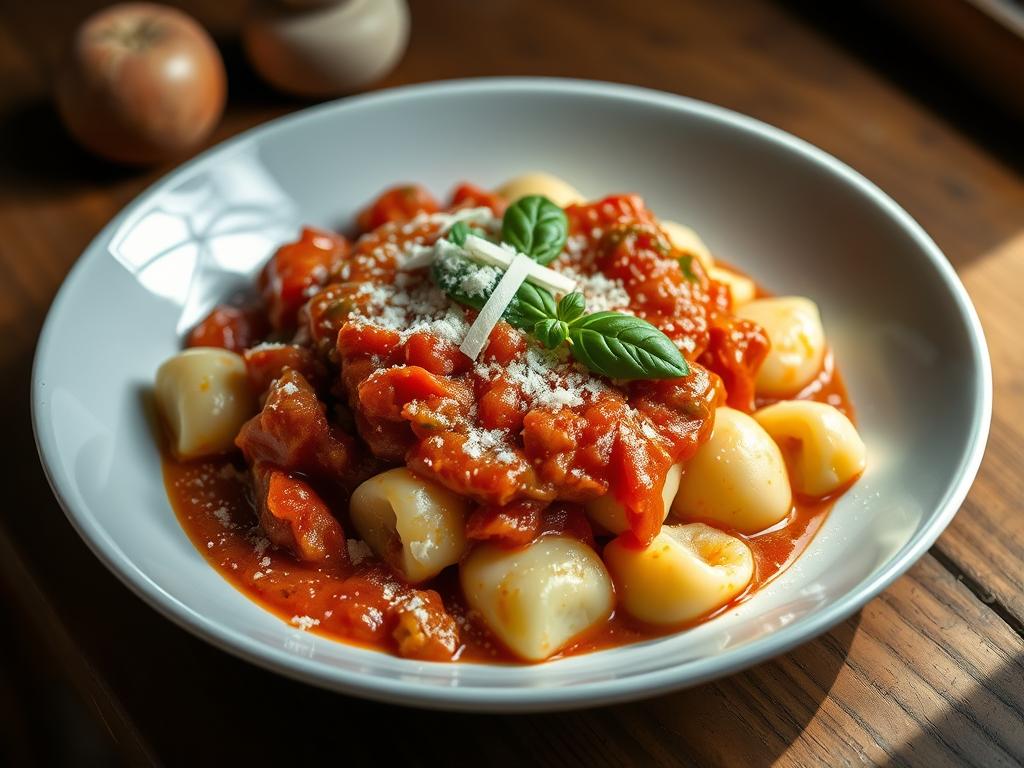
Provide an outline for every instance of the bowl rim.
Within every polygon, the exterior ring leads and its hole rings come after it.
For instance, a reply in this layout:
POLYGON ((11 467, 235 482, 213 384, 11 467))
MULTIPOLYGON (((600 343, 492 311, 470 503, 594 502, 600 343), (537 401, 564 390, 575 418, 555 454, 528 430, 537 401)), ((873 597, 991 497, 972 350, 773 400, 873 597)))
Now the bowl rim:
POLYGON ((688 97, 642 87, 578 79, 535 77, 484 77, 406 85, 319 104, 260 124, 209 148, 152 183, 116 214, 88 245, 64 279, 50 307, 38 339, 31 376, 31 416, 36 445, 47 480, 66 517, 97 558, 140 598, 174 623, 223 650, 262 667, 317 686, 379 701, 449 710, 505 712, 542 711, 588 707, 648 697, 699 684, 735 672, 781 654, 825 632, 848 617, 889 586, 929 549, 960 508, 975 478, 983 456, 990 427, 993 400, 991 363, 980 320, 963 284, 940 249, 915 220, 875 184, 828 153, 772 125, 725 108, 688 97), (448 686, 430 686, 395 678, 380 678, 342 669, 273 648, 197 612, 159 587, 106 535, 84 503, 78 508, 71 485, 56 466, 58 450, 45 426, 50 415, 43 405, 45 386, 42 376, 69 287, 101 251, 99 247, 141 202, 241 144, 287 130, 294 124, 317 116, 398 102, 495 92, 597 97, 693 114, 736 126, 808 159, 859 190, 893 219, 923 252, 951 296, 964 323, 981 403, 959 469, 929 522, 873 574, 817 612, 736 649, 636 675, 557 687, 515 688, 448 686))

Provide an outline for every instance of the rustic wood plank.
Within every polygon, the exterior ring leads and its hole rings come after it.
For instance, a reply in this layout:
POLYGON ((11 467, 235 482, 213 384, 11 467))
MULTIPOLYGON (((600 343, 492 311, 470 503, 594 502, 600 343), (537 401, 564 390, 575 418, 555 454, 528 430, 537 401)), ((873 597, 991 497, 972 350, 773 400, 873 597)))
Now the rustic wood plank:
MULTIPOLYGON (((1020 246, 997 248, 1019 232, 1024 200, 1019 158, 991 151, 962 131, 977 125, 931 111, 873 69, 776 6, 757 0, 735 0, 725 14, 712 4, 600 0, 590 3, 463 3, 453 0, 414 1, 414 35, 410 52, 385 85, 478 74, 552 74, 631 82, 707 99, 779 125, 838 155, 890 192, 920 220, 961 269, 978 303, 996 360, 997 409, 990 452, 974 492, 939 548, 858 616, 789 655, 729 679, 649 702, 559 715, 501 718, 414 712, 339 697, 292 683, 235 660, 176 629, 128 593, 90 555, 60 515, 36 464, 26 412, 15 413, 0 447, 0 476, 15 493, 0 522, 25 567, 2 571, 61 665, 99 684, 89 692, 126 717, 165 762, 329 758, 359 761, 376 757, 382 742, 409 763, 503 764, 766 764, 1012 765, 1024 759, 1019 726, 1022 720, 1021 617, 1021 417, 1021 349, 1014 332, 1024 313, 1007 287, 1022 282, 1020 246), (465 744, 461 752, 440 751, 455 732, 465 744), (237 690, 251 691, 258 706, 238 702, 237 690)), ((47 303, 77 255, 110 216, 164 170, 123 172, 88 158, 67 142, 44 98, 62 37, 81 15, 104 0, 76 0, 41 14, 41 6, 8 0, 0 6, 0 264, 0 402, 26 403, 32 349, 47 303)), ((222 37, 230 73, 233 101, 214 141, 301 105, 270 93, 247 69, 232 34, 242 1, 210 4, 182 2, 222 37)))
POLYGON ((1018 631, 1024 633, 1024 529, 1024 349, 1020 331, 1023 314, 1018 288, 1024 285, 1024 234, 1023 230, 1019 235, 971 264, 962 271, 962 277, 978 309, 986 334, 992 360, 995 395, 994 415, 988 449, 977 480, 962 510, 938 543, 938 549, 972 581, 980 585, 983 598, 1004 610, 1018 631))
MULTIPOLYGON (((168 764, 184 763, 201 753, 205 762, 323 759, 339 754, 338 738, 359 733, 359 739, 344 739, 345 758, 356 763, 372 759, 386 743, 395 758, 417 763, 520 765, 527 759, 542 765, 757 765, 761 764, 816 765, 826 756, 833 765, 1011 766, 1024 758, 1024 732, 1018 727, 1024 714, 1024 642, 950 573, 929 556, 862 612, 821 638, 775 660, 724 680, 644 702, 570 713, 499 717, 424 712, 368 703, 295 684, 230 657, 170 625, 128 593, 87 554, 68 548, 66 564, 78 578, 63 591, 70 603, 58 605, 61 621, 75 628, 75 646, 57 648, 60 661, 88 683, 91 669, 102 671, 103 681, 88 688, 111 711, 129 713, 140 744, 148 745, 168 764), (270 715, 277 738, 261 737, 254 727, 254 708, 270 715), (126 655, 123 643, 110 641, 113 632, 146 641, 144 648, 126 655), (452 755, 443 735, 458 732, 462 749, 452 755), (250 691, 244 703, 237 699, 238 690, 250 691), (175 710, 187 701, 187 718, 175 710)), ((26 609, 38 611, 38 598, 15 571, 13 592, 23 597, 26 609)))

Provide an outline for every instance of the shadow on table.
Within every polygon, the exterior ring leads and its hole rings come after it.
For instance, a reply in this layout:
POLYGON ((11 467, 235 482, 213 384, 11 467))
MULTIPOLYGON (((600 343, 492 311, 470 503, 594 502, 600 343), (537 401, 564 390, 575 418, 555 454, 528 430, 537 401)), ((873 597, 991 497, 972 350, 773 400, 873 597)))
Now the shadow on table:
POLYGON ((61 124, 53 106, 47 100, 32 100, 11 106, 0 117, 0 168, 4 169, 0 177, 0 199, 30 200, 38 195, 51 199, 57 194, 73 192, 82 187, 119 182, 139 176, 141 171, 106 162, 89 154, 73 142, 61 124))
POLYGON ((891 745, 889 764, 912 766, 951 764, 984 768, 991 766, 1024 766, 1024 652, 1008 656, 995 672, 974 683, 966 695, 952 695, 940 713, 919 713, 923 722, 912 738, 901 744, 891 745))

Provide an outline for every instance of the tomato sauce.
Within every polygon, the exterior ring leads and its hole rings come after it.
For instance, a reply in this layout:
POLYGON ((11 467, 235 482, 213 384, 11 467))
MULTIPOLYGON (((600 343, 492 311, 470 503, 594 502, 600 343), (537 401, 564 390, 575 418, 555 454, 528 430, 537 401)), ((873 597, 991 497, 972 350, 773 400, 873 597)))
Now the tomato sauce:
MULTIPOLYGON (((418 214, 438 212, 439 205, 423 191, 406 186, 388 192, 359 218, 367 232, 353 244, 333 233, 305 230, 299 241, 282 247, 260 275, 263 310, 219 308, 190 336, 189 343, 234 348, 245 356, 250 383, 265 407, 238 434, 243 455, 182 463, 165 451, 164 478, 171 503, 185 532, 203 555, 234 586, 296 628, 354 644, 426 660, 517 662, 466 605, 453 567, 420 588, 407 585, 357 540, 346 515, 348 495, 360 481, 387 467, 402 463, 478 503, 467 522, 467 536, 519 546, 557 526, 601 550, 608 538, 594 538, 579 503, 608 490, 625 506, 634 541, 644 544, 658 532, 662 511, 660 491, 638 478, 663 477, 669 466, 690 457, 709 436, 716 406, 726 404, 749 411, 772 402, 755 397, 753 379, 769 345, 760 327, 731 315, 728 288, 708 279, 698 262, 683 270, 672 247, 638 197, 625 195, 567 209, 572 245, 553 266, 571 269, 584 278, 613 279, 622 307, 654 324, 683 350, 693 372, 687 377, 584 390, 576 372, 554 372, 574 405, 553 408, 530 402, 527 335, 502 322, 475 367, 433 322, 421 332, 355 320, 376 287, 399 281, 396 262, 402 247, 432 242, 438 227, 418 214), (305 497, 338 551, 331 557, 295 557, 303 546, 292 535, 294 503, 305 497), (469 446, 481 431, 505 436, 498 447, 469 446), (627 449, 596 449, 607 433, 623 434, 627 449), (268 338, 293 343, 252 346, 262 327, 268 338), (527 370, 519 384, 510 383, 509 365, 527 370)), ((647 627, 620 612, 557 654, 568 656, 669 634, 713 617, 748 599, 790 565, 808 545, 828 514, 833 499, 797 499, 788 517, 756 536, 727 531, 749 544, 756 568, 750 586, 730 603, 686 626, 647 627)), ((829 352, 819 376, 796 397, 829 403, 853 418, 847 393, 829 352)), ((453 205, 485 206, 498 213, 504 202, 467 184, 457 191, 453 205)))
MULTIPOLYGON (((244 465, 238 460, 219 459, 191 462, 179 462, 165 452, 163 464, 165 486, 180 524, 198 550, 235 588, 294 626, 338 640, 390 652, 394 651, 393 627, 386 619, 391 594, 407 588, 374 558, 368 557, 352 569, 340 566, 317 566, 299 561, 289 553, 272 547, 258 526, 244 465)), ((826 518, 834 499, 816 500, 797 499, 789 516, 771 529, 751 536, 730 532, 750 545, 755 560, 755 575, 749 587, 733 601, 696 622, 680 626, 651 628, 618 611, 610 621, 565 649, 556 658, 594 651, 667 635, 706 621, 742 603, 784 571, 806 549, 826 518)), ((446 572, 432 585, 459 626, 461 644, 455 658, 466 661, 519 663, 466 608, 456 576, 446 572)), ((827 363, 814 389, 805 397, 835 405, 852 417, 853 411, 840 375, 827 363)))

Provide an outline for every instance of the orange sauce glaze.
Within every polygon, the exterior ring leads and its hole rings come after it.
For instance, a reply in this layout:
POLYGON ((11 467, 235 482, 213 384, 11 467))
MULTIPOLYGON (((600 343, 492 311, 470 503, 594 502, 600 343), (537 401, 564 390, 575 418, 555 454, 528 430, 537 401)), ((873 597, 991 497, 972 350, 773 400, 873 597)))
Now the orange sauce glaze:
MULTIPOLYGON (((172 505, 186 534, 216 569, 238 589, 287 622, 338 640, 394 652, 391 628, 379 619, 381 591, 406 589, 371 557, 350 572, 299 562, 289 554, 270 547, 257 525, 242 466, 226 459, 179 463, 164 453, 164 479, 172 505)), ((835 498, 811 500, 797 499, 789 517, 767 530, 751 536, 728 531, 749 544, 755 559, 755 575, 749 587, 733 601, 695 622, 673 627, 646 627, 620 612, 560 653, 556 658, 622 645, 672 633, 709 619, 742 603, 784 571, 808 546, 834 503, 835 498)), ((455 617, 463 644, 456 659, 483 662, 517 662, 466 609, 453 568, 428 585, 440 593, 449 612, 455 617)), ((853 418, 853 411, 844 386, 829 353, 820 376, 798 396, 832 404, 853 418)), ((758 401, 759 407, 771 401, 758 401)))

